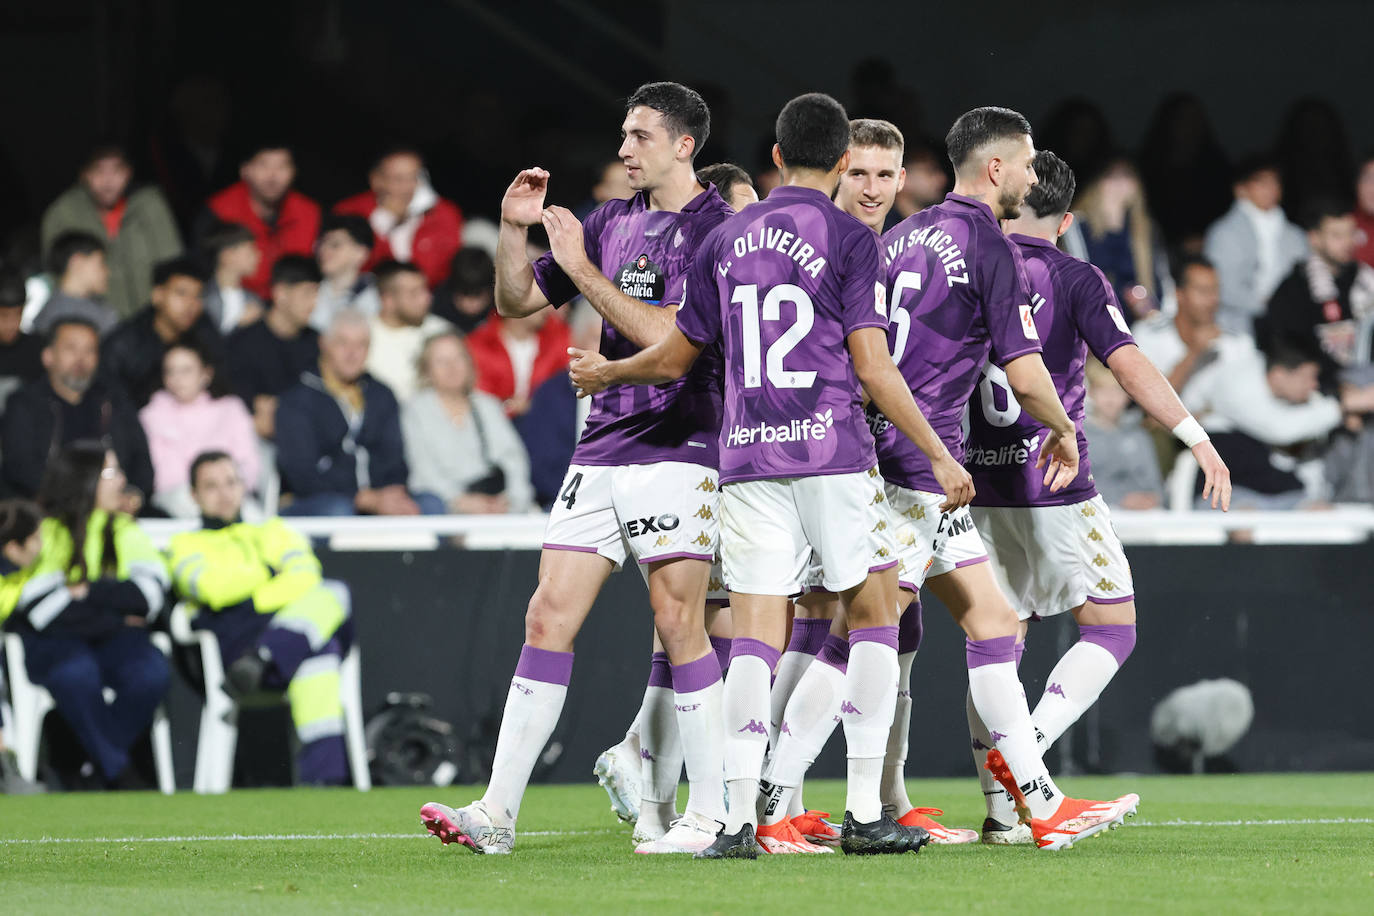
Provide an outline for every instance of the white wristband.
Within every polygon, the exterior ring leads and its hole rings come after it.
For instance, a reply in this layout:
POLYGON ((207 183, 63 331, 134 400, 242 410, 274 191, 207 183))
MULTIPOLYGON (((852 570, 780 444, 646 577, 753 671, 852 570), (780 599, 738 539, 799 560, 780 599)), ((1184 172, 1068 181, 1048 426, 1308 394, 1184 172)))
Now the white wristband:
POLYGON ((1189 415, 1172 429, 1172 434, 1181 441, 1187 447, 1191 449, 1202 442, 1208 441, 1209 437, 1201 425, 1193 416, 1189 415))

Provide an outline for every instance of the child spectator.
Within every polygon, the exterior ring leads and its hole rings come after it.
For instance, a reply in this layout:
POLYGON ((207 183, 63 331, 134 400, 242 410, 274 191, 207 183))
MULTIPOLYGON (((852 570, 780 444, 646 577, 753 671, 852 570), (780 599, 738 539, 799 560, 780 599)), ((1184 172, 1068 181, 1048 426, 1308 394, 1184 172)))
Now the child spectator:
POLYGON ((37 334, 44 335, 60 320, 72 317, 90 321, 103 336, 117 324, 120 316, 103 301, 110 284, 104 244, 94 235, 79 231, 69 231, 61 234, 52 243, 49 258, 49 269, 55 284, 54 292, 35 318, 31 329, 37 334))
POLYGON ((263 315, 263 303, 258 296, 244 288, 244 280, 257 272, 262 257, 251 230, 239 224, 226 223, 218 226, 205 237, 204 244, 214 269, 203 295, 203 306, 207 317, 224 336, 240 327, 252 324, 263 315))
POLYGON ((1089 360, 1086 370, 1087 392, 1087 412, 1083 423, 1092 457, 1093 480, 1104 500, 1113 508, 1134 509, 1154 509, 1161 505, 1162 481, 1151 436, 1143 428, 1140 412, 1128 409, 1131 401, 1111 371, 1095 360, 1089 360))
POLYGON ((224 393, 212 367, 201 352, 189 344, 175 344, 167 350, 163 365, 164 386, 138 414, 147 438, 154 470, 153 503, 174 518, 195 518, 199 514, 188 482, 188 469, 196 456, 206 450, 224 451, 232 456, 252 490, 256 488, 260 467, 258 445, 252 419, 241 399, 224 393))
POLYGON ((369 258, 375 241, 374 233, 364 217, 356 215, 330 214, 323 219, 316 255, 322 277, 317 304, 311 319, 311 326, 319 332, 327 329, 338 311, 351 308, 373 318, 381 309, 374 276, 361 270, 369 258))

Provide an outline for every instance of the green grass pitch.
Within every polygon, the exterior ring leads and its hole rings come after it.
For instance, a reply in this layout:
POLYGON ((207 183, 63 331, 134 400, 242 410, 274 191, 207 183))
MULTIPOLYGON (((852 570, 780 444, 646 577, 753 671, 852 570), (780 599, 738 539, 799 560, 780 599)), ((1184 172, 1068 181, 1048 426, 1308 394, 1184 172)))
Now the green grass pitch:
MULTIPOLYGON (((463 805, 475 794, 473 789, 286 790, 240 791, 218 797, 98 794, 0 798, 0 913, 438 912, 623 913, 934 912, 1199 913, 1374 913, 1374 774, 1066 778, 1069 792, 1100 799, 1135 790, 1143 797, 1139 815, 1122 828, 1056 854, 1028 848, 932 847, 905 857, 763 857, 757 862, 697 862, 685 857, 632 856, 628 828, 614 822, 603 791, 593 785, 532 787, 526 798, 514 855, 482 857, 423 835, 417 808, 428 799, 463 805)), ((912 781, 913 800, 945 808, 949 825, 978 826, 983 806, 972 779, 912 781)), ((839 812, 844 788, 834 781, 807 784, 808 804, 839 812)))

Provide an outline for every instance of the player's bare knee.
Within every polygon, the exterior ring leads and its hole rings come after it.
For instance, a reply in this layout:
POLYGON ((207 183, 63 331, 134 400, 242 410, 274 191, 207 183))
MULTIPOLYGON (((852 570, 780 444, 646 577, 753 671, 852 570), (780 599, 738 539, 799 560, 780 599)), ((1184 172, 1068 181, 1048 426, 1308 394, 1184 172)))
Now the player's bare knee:
POLYGON ((530 599, 525 617, 525 641, 529 645, 541 648, 549 648, 546 644, 556 632, 563 628, 559 626, 569 615, 568 610, 553 596, 549 590, 541 586, 530 599))
POLYGON ((1100 604, 1089 600, 1073 613, 1080 625, 1119 625, 1130 626, 1136 624, 1136 611, 1134 601, 1100 604))
POLYGON ((673 597, 661 597, 654 601, 654 621, 656 629, 665 643, 673 643, 679 640, 689 631, 705 631, 704 620, 699 608, 690 602, 673 597))

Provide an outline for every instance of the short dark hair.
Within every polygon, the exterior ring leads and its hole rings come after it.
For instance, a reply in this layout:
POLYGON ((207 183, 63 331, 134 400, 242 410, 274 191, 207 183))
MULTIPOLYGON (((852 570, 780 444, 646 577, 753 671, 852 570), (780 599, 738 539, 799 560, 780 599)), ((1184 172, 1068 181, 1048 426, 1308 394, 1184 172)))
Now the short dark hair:
POLYGON ((22 308, 26 305, 27 293, 23 276, 15 271, 6 270, 0 273, 0 308, 22 308))
POLYGON ((361 215, 353 214, 336 214, 332 213, 326 215, 322 220, 319 233, 320 238, 333 231, 344 231, 357 244, 371 250, 375 243, 375 235, 367 219, 361 215))
POLYGON ((60 279, 65 273, 71 258, 77 255, 89 255, 96 252, 105 252, 105 244, 93 234, 77 230, 70 230, 61 233, 52 242, 48 259, 48 268, 50 273, 60 279))
POLYGON ((890 121, 871 118, 858 118, 850 121, 851 146, 874 147, 896 151, 900 154, 904 151, 905 139, 899 128, 890 121))
POLYGON ((1176 286, 1182 288, 1186 283, 1188 268, 1197 267, 1208 270, 1215 271, 1215 265, 1206 257, 1200 254, 1181 254, 1173 261, 1173 279, 1176 286))
POLYGON ((842 105, 828 94, 812 92, 795 97, 784 106, 776 120, 775 133, 783 162, 790 168, 805 168, 828 172, 835 167, 850 145, 849 119, 842 105))
POLYGON ((1053 152, 1040 149, 1035 156, 1032 164, 1039 180, 1025 198, 1025 203, 1039 219, 1056 215, 1060 217, 1070 209, 1076 190, 1076 180, 1073 170, 1053 152))
POLYGON ((39 529, 43 518, 43 512, 36 503, 24 499, 7 499, 0 502, 0 545, 25 541, 39 529))
POLYGON ((198 483, 198 473, 203 466, 221 461, 228 461, 233 462, 232 456, 221 450, 209 450, 198 453, 190 465, 188 480, 193 491, 198 483))
POLYGON ((1270 342, 1265 353, 1266 369, 1282 368, 1288 370, 1293 370, 1305 365, 1321 362, 1319 356, 1311 349, 1286 338, 1281 337, 1270 342))
POLYGON ((248 242, 256 242, 256 237, 250 229, 242 224, 233 222, 216 222, 206 233, 202 242, 202 246, 211 259, 217 259, 221 252, 231 247, 248 242))
POLYGON ((686 135, 694 138, 693 159, 705 145, 710 133, 710 111, 702 96, 694 90, 680 83, 663 81, 643 84, 627 99, 626 106, 627 113, 635 107, 644 106, 659 112, 665 129, 674 137, 686 135))
POLYGON ((99 330, 95 323, 85 318, 72 315, 58 319, 49 329, 45 338, 45 348, 54 346, 63 329, 74 326, 84 328, 99 338, 99 330))
POLYGON ((975 151, 992 142, 1032 135, 1030 122, 1020 113, 1007 107, 985 106, 965 112, 954 122, 945 138, 947 154, 956 171, 964 166, 975 151))
POLYGON ((81 163, 80 172, 86 172, 98 162, 105 159, 114 158, 121 160, 127 166, 132 166, 125 148, 121 143, 105 141, 92 146, 81 163))
POLYGON ((188 255, 180 255, 163 261, 155 265, 153 272, 153 287, 163 286, 175 277, 187 277, 198 281, 204 284, 209 280, 209 272, 200 260, 188 255))
POLYGON ((495 271, 494 262, 490 254, 479 246, 468 246, 461 249, 454 255, 451 264, 449 284, 452 292, 462 295, 473 295, 493 290, 495 281, 495 271))
POLYGON ((284 255, 273 264, 270 277, 270 285, 295 285, 305 283, 319 283, 322 279, 320 269, 315 259, 302 255, 284 255))
POLYGON ((1241 157, 1236 163, 1232 172, 1232 184, 1239 184, 1249 181, 1262 172, 1271 171, 1277 174, 1281 174, 1281 169, 1277 159, 1267 152, 1252 152, 1241 157))
POLYGON ((381 262, 372 269, 379 290, 389 285, 392 280, 404 273, 412 273, 424 277, 423 271, 413 263, 389 259, 381 262))
POLYGON ((724 162, 696 168, 696 174, 699 181, 708 182, 716 187, 721 196, 728 198, 733 189, 738 185, 743 184, 753 187, 752 177, 741 167, 733 163, 724 162))
POLYGON ((1308 231, 1315 231, 1320 229, 1326 219, 1340 218, 1351 215, 1354 209, 1351 202, 1342 198, 1330 196, 1322 196, 1314 199, 1305 204, 1301 212, 1301 227, 1308 231))
POLYGON ((270 135, 264 135, 250 139, 240 147, 239 164, 245 164, 264 152, 275 151, 284 151, 294 159, 294 147, 286 138, 270 135))

